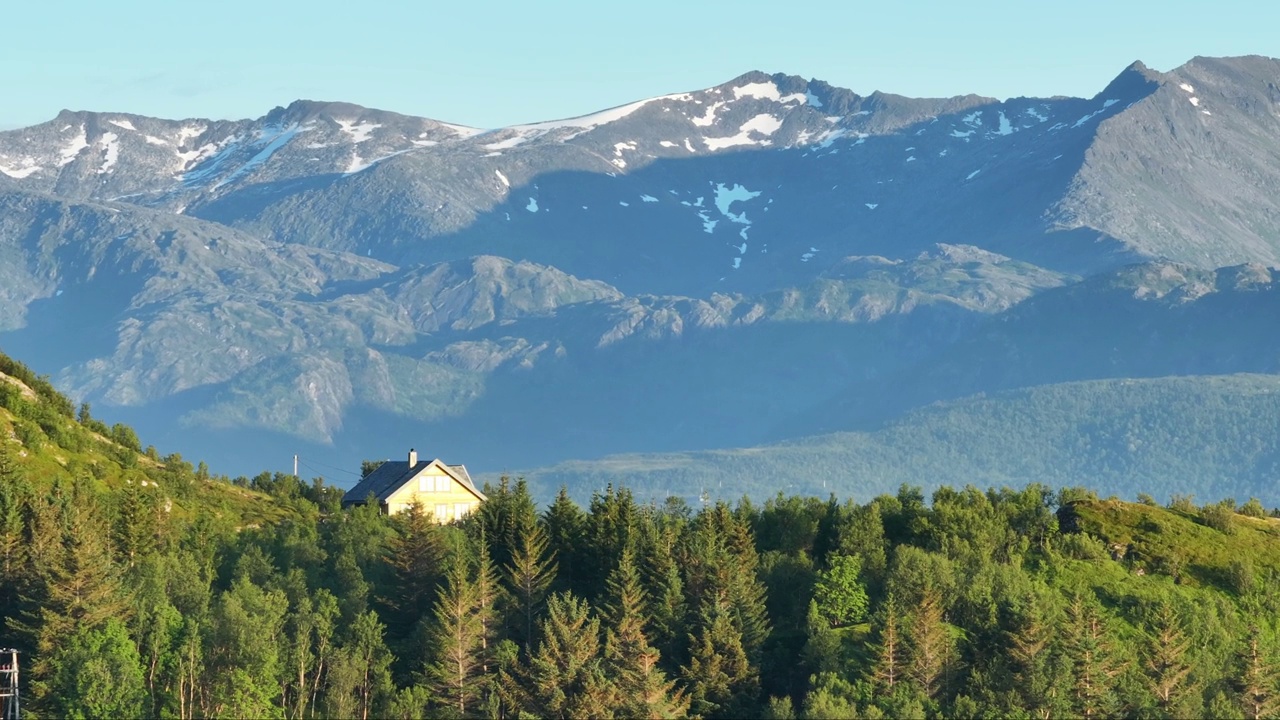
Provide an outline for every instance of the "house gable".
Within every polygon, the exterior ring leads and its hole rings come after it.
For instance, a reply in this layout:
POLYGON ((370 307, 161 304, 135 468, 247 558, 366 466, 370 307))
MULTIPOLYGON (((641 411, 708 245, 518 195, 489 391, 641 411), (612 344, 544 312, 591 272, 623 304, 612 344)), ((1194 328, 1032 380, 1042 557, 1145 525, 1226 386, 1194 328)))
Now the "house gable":
POLYGON ((486 497, 475 488, 464 468, 449 466, 436 459, 417 467, 401 476, 396 486, 389 489, 379 500, 390 515, 407 510, 414 502, 418 502, 427 514, 440 522, 447 522, 462 518, 474 511, 486 497))

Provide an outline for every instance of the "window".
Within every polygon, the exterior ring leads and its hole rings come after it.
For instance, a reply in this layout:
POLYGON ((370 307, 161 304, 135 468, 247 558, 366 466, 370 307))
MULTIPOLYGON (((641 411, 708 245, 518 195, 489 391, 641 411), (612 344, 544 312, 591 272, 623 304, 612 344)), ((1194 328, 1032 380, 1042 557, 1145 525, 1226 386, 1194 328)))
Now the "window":
POLYGON ((448 506, 445 504, 437 504, 435 507, 434 515, 436 519, 442 521, 446 519, 448 511, 448 506))
POLYGON ((464 517, 468 514, 470 507, 468 503, 456 503, 454 506, 454 518, 459 519, 464 517))
POLYGON ((448 492, 450 489, 450 479, 445 476, 437 476, 435 479, 435 492, 448 492))
POLYGON ((431 478, 424 476, 420 476, 418 479, 418 492, 432 492, 431 478))

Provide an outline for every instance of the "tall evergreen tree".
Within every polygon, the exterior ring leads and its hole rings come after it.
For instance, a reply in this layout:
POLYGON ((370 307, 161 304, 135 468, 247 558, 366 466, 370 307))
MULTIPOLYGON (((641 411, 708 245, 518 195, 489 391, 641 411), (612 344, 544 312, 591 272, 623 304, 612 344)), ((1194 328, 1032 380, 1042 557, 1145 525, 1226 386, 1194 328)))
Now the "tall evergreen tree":
POLYGON ((1189 680, 1192 668, 1188 654, 1190 642, 1182 628, 1181 620, 1170 604, 1164 602, 1157 609, 1150 623, 1144 655, 1144 669, 1149 688, 1155 698, 1157 706, 1165 717, 1182 717, 1187 715, 1186 701, 1193 689, 1189 680))
POLYGON ((705 718, 732 718, 755 716, 760 689, 758 669, 750 663, 743 645, 742 632, 732 620, 730 614, 721 602, 704 609, 698 633, 690 638, 690 659, 682 674, 689 691, 692 712, 705 718))
POLYGON ((608 675, 616 685, 620 702, 617 709, 619 717, 650 718, 673 718, 683 716, 688 710, 689 702, 675 686, 675 680, 668 680, 658 665, 660 653, 649 644, 645 631, 646 600, 631 550, 624 549, 618 565, 605 583, 607 604, 604 616, 606 627, 605 659, 608 675))
POLYGON ((481 527, 479 535, 474 543, 476 552, 475 585, 477 612, 477 620, 480 626, 480 652, 481 672, 486 675, 490 672, 494 647, 499 639, 499 622, 498 611, 506 596, 505 591, 500 581, 498 571, 491 559, 489 548, 484 536, 484 531, 481 527))
POLYGON ((438 695, 463 716, 473 704, 478 692, 476 678, 482 667, 482 645, 484 629, 480 616, 479 594, 476 585, 469 576, 465 562, 457 558, 446 575, 445 584, 435 603, 431 628, 433 661, 428 668, 428 676, 432 679, 438 695))
POLYGON ((383 599, 384 603, 394 611, 389 617, 393 637, 408 638, 411 634, 410 630, 429 610, 435 598, 436 589, 444 573, 445 544, 442 527, 427 515, 421 504, 415 502, 405 511, 396 515, 395 522, 398 533, 391 541, 386 560, 393 572, 395 583, 383 599))
POLYGON ((1245 717, 1251 720, 1280 716, 1280 691, 1277 687, 1277 677, 1280 677, 1280 669, 1269 654, 1263 642, 1260 628, 1254 625, 1249 628, 1248 634, 1237 656, 1237 675, 1234 683, 1239 693, 1239 703, 1245 717))
POLYGON ((514 601, 511 623, 518 641, 527 652, 532 641, 535 625, 548 589, 556 575, 557 567, 554 556, 550 553, 547 541, 540 525, 535 522, 529 522, 518 532, 518 545, 505 572, 514 601))
POLYGON ((1025 708, 1032 716, 1045 720, 1064 714, 1063 699, 1064 693, 1059 690, 1059 653, 1054 642, 1054 628, 1047 611, 1046 600, 1043 596, 1033 596, 1016 623, 1014 630, 1008 633, 1008 657, 1011 663, 1014 690, 1025 708))
POLYGON ((907 641, 907 665, 910 675, 925 696, 934 700, 939 700, 954 668, 952 664, 954 656, 951 637, 943 618, 942 598, 936 589, 930 588, 925 592, 912 620, 907 641))
POLYGON ((1123 668, 1115 658, 1109 630, 1101 613, 1094 603, 1087 601, 1077 593, 1068 605, 1064 649, 1072 665, 1073 712, 1087 719, 1106 715, 1114 709, 1116 702, 1113 692, 1115 678, 1123 668))
POLYGON ((35 522, 41 528, 28 558, 34 579, 20 599, 23 607, 18 617, 9 619, 9 628, 15 631, 34 652, 31 689, 37 704, 48 694, 51 669, 49 662, 62 642, 80 633, 102 627, 109 618, 126 619, 130 607, 108 541, 109 533, 93 514, 93 502, 82 489, 66 496, 59 487, 37 508, 35 522))
POLYGON ((588 597, 591 573, 588 567, 587 515, 570 497, 566 487, 562 486, 553 502, 543 516, 543 523, 550 550, 559 561, 560 571, 550 591, 557 592, 568 590, 581 597, 588 597))
POLYGON ((558 593, 550 597, 547 603, 547 615, 541 626, 538 646, 521 674, 524 709, 537 717, 560 718, 611 717, 609 709, 617 706, 616 690, 607 675, 601 653, 599 620, 592 617, 587 603, 569 594, 558 593))
POLYGON ((688 638, 685 586, 674 552, 677 541, 677 528, 659 523, 657 518, 652 518, 642 524, 639 561, 642 583, 648 598, 649 618, 653 643, 662 655, 662 662, 669 672, 676 672, 683 660, 688 638))
POLYGON ((905 673, 906 652, 901 627, 901 616, 896 603, 896 597, 889 595, 873 623, 878 639, 874 646, 875 662, 872 668, 871 679, 882 695, 889 695, 893 693, 897 685, 903 681, 905 673))

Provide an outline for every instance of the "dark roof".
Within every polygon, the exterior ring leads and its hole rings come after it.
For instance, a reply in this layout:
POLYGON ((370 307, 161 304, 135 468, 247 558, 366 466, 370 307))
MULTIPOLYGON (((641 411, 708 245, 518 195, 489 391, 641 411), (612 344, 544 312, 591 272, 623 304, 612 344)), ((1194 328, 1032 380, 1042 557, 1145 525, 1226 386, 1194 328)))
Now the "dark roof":
POLYGON ((411 468, 407 461, 392 461, 388 460, 364 478, 345 494, 342 500, 343 504, 362 503, 372 494, 378 501, 384 501, 389 495, 430 464, 431 460, 421 460, 411 468))
MULTIPOLYGON (((407 461, 386 461, 345 494, 342 500, 343 505, 362 503, 372 494, 380 502, 384 502, 393 493, 433 463, 440 461, 434 460, 420 461, 411 467, 407 461)), ((440 463, 453 477, 482 501, 487 498, 475 486, 464 465, 447 465, 440 463)))

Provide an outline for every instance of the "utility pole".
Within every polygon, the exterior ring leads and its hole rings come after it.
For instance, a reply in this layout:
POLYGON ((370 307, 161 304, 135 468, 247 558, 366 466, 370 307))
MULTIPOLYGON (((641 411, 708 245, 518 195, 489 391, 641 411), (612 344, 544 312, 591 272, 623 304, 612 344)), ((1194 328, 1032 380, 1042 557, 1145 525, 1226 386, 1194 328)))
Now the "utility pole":
POLYGON ((293 474, 296 480, 298 480, 298 456, 296 453, 293 457, 293 474))
POLYGON ((0 649, 0 720, 20 720, 19 675, 18 650, 14 649, 0 649))

